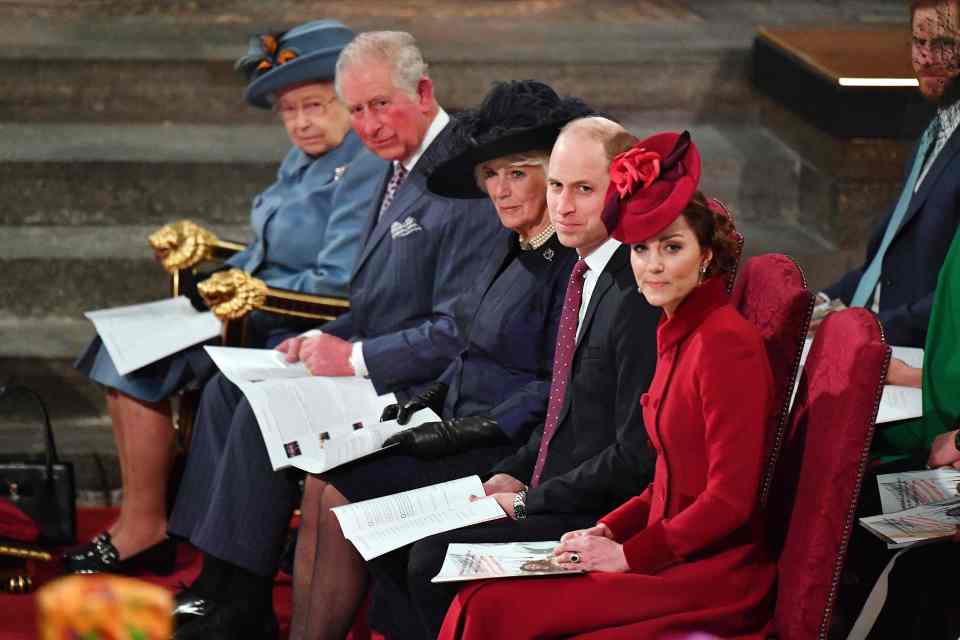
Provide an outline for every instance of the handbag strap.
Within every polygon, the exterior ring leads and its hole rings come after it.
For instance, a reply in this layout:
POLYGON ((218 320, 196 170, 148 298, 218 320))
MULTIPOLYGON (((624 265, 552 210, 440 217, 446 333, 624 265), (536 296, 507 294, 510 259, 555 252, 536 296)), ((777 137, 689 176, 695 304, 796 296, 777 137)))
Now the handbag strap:
POLYGON ((45 402, 41 396, 33 390, 22 385, 10 382, 0 387, 0 399, 13 395, 17 392, 23 393, 33 398, 39 407, 43 416, 45 433, 45 461, 47 478, 52 480, 53 474, 53 465, 60 463, 56 447, 55 441, 48 410, 45 402))

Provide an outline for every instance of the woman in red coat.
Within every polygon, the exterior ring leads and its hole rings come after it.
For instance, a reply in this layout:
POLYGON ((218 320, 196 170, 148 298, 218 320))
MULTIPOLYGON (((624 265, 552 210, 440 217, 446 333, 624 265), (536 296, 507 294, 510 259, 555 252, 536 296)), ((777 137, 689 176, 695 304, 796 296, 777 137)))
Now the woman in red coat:
POLYGON ((772 377, 760 334, 728 302, 724 281, 736 264, 733 225, 720 206, 697 191, 700 158, 688 134, 662 133, 643 141, 614 160, 604 216, 616 239, 632 244, 631 261, 641 294, 665 312, 658 330, 658 367, 648 393, 641 398, 646 428, 658 455, 654 481, 644 491, 604 517, 592 528, 566 533, 554 553, 561 566, 587 570, 584 576, 492 581, 474 584, 461 592, 448 613, 440 638, 687 638, 763 637, 772 615, 776 572, 775 559, 767 551, 763 517, 757 507, 772 401, 772 377))

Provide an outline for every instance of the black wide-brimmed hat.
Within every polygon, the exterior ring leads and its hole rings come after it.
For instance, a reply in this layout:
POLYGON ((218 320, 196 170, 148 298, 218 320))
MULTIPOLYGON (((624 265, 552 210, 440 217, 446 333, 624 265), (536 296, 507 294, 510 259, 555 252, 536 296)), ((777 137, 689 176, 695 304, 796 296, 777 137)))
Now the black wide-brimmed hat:
POLYGON ((572 120, 595 113, 588 105, 578 98, 568 97, 561 98, 550 86, 535 80, 496 82, 477 109, 465 111, 456 116, 456 126, 452 144, 453 154, 434 168, 428 179, 428 189, 438 195, 455 198, 475 198, 487 196, 475 183, 474 168, 481 162, 509 155, 540 150, 550 150, 564 125, 572 120))
POLYGON ((342 49, 354 38, 354 32, 338 21, 332 20, 315 20, 292 28, 285 32, 252 36, 247 53, 237 61, 236 68, 242 70, 247 74, 249 82, 244 97, 249 104, 262 108, 271 108, 271 96, 281 89, 300 83, 312 81, 330 81, 334 79, 336 62, 342 49))

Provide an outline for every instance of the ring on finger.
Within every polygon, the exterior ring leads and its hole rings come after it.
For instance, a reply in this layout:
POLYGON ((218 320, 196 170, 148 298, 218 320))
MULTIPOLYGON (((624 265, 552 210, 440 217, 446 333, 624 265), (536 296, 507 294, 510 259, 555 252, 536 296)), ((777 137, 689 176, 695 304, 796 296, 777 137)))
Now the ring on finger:
POLYGON ((570 562, 575 564, 580 563, 581 559, 581 557, 579 553, 574 552, 570 554, 570 562))

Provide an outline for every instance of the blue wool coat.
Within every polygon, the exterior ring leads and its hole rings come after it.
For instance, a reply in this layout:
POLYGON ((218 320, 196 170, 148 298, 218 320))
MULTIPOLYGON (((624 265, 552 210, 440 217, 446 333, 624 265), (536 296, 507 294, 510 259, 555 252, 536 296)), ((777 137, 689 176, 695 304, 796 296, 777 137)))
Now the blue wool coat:
MULTIPOLYGON (((324 295, 345 296, 350 274, 358 252, 366 212, 377 197, 383 161, 371 162, 356 134, 351 130, 339 146, 314 159, 295 147, 288 153, 279 170, 277 180, 254 200, 251 217, 254 239, 247 248, 230 259, 227 264, 243 269, 264 280, 268 286, 324 295)), ((145 402, 159 402, 197 379, 204 380, 214 369, 202 347, 193 347, 121 377, 100 338, 96 337, 77 361, 76 368, 96 382, 145 402)), ((254 312, 249 319, 257 328, 256 334, 265 338, 291 321, 285 318, 254 312)))
POLYGON ((376 199, 380 176, 378 163, 354 162, 360 154, 368 154, 352 129, 338 147, 317 158, 313 158, 295 147, 289 151, 279 169, 276 182, 255 198, 251 214, 253 238, 248 247, 228 260, 229 265, 246 271, 265 281, 271 287, 315 294, 346 297, 350 277, 360 246, 361 235, 366 219, 365 214, 376 199))

